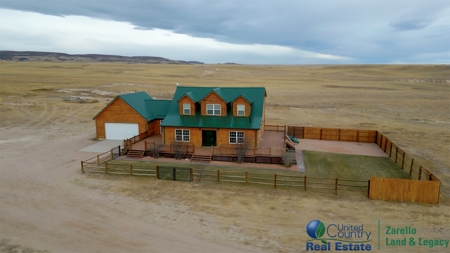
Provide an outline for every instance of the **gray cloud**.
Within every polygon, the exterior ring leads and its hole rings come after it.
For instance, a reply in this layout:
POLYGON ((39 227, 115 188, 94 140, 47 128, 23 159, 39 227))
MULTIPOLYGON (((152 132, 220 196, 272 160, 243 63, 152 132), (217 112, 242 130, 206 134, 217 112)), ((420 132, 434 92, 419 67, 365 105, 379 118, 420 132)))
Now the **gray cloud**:
MULTIPOLYGON (((224 42, 243 44, 262 44, 283 46, 325 54, 339 55, 353 58, 362 63, 382 63, 417 59, 418 55, 448 54, 450 50, 448 32, 450 28, 450 2, 445 0, 429 2, 424 0, 396 1, 363 1, 357 0, 335 1, 300 1, 282 0, 278 1, 234 0, 221 1, 201 0, 115 0, 103 1, 81 0, 48 0, 44 1, 26 0, 2 0, 0 4, 1 8, 35 12, 50 15, 60 16, 77 15, 132 23, 138 29, 165 29, 195 37, 210 38, 224 42)), ((423 59, 429 61, 434 59, 423 59)))

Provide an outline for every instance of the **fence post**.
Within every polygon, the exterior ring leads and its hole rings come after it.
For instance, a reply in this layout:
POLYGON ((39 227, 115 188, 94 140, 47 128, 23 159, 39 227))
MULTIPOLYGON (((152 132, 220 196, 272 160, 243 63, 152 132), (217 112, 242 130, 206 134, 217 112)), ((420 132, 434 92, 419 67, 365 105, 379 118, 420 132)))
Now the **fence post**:
POLYGON ((177 168, 173 167, 173 181, 176 181, 176 169, 177 168))
POLYGON ((132 164, 130 164, 130 175, 133 176, 133 171, 132 164))
POLYGON ((217 182, 220 183, 220 170, 217 170, 217 182))
POLYGON ((422 166, 420 166, 419 169, 418 176, 418 180, 421 180, 422 166))
POLYGON ((245 184, 248 185, 248 173, 246 170, 245 175, 245 184))
POLYGON ((370 198, 370 180, 368 180, 368 198, 370 198))
POLYGON ((413 157, 412 159, 410 168, 410 172, 409 173, 411 177, 413 167, 414 159, 413 157))
POLYGON ((277 174, 274 174, 274 189, 276 189, 277 178, 277 174))
POLYGON ((159 166, 156 166, 155 175, 156 173, 156 178, 159 179, 159 166))
POLYGON ((395 162, 396 163, 397 163, 398 151, 398 145, 396 148, 395 162))
POLYGON ((120 145, 118 147, 118 152, 119 156, 121 156, 121 152, 120 145))
POLYGON ((404 165, 405 157, 406 152, 403 151, 402 164, 402 169, 404 169, 404 165))
POLYGON ((190 182, 193 182, 193 170, 194 169, 190 168, 190 182))
POLYGON ((338 182, 338 178, 336 178, 335 181, 335 193, 337 196, 338 182))
POLYGON ((391 142, 390 149, 389 157, 392 157, 391 153, 392 155, 392 149, 393 143, 394 142, 390 141, 391 142))
POLYGON ((306 193, 306 187, 307 183, 306 185, 307 176, 304 176, 304 190, 306 193))
POLYGON ((81 170, 83 174, 84 172, 84 168, 83 161, 81 161, 81 170))
POLYGON ((108 172, 108 165, 106 161, 105 163, 105 173, 107 176, 108 172))
POLYGON ((99 155, 97 155, 97 165, 99 165, 99 155))

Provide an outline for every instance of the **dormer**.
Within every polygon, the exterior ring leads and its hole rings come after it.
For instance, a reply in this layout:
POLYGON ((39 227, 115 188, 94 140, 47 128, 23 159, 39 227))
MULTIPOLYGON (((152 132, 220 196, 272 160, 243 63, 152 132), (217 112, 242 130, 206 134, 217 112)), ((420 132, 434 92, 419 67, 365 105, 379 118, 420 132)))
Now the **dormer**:
POLYGON ((241 93, 232 103, 233 116, 236 117, 250 117, 251 112, 251 108, 253 101, 246 93, 241 93))
POLYGON ((196 109, 196 102, 198 101, 197 94, 194 92, 188 92, 178 100, 179 110, 179 114, 182 115, 195 115, 196 109))
POLYGON ((201 111, 201 115, 206 116, 225 116, 227 113, 227 105, 229 102, 229 100, 225 94, 224 94, 220 88, 215 88, 217 89, 214 89, 200 101, 201 111))

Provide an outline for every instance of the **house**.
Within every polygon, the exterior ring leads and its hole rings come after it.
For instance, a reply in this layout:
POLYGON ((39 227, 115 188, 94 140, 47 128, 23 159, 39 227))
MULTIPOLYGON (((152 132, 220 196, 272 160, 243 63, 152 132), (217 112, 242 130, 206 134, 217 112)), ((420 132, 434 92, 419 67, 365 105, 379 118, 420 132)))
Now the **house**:
POLYGON ((147 132, 147 136, 161 133, 161 144, 181 143, 198 147, 213 146, 226 146, 230 147, 245 142, 250 147, 258 147, 260 138, 264 131, 265 113, 265 103, 266 91, 264 87, 200 87, 178 86, 172 100, 155 100, 145 92, 141 92, 119 95, 95 116, 97 139, 122 140, 130 138, 141 133, 147 132))
POLYGON ((264 87, 194 87, 178 86, 168 110, 167 115, 161 123, 162 133, 162 144, 170 144, 176 142, 180 142, 193 145, 197 147, 208 146, 232 146, 241 143, 246 143, 251 147, 258 147, 261 135, 264 131, 265 111, 265 98, 267 95, 264 87))
POLYGON ((116 96, 112 101, 93 118, 96 123, 96 133, 97 139, 122 140, 130 138, 143 132, 148 132, 150 135, 155 134, 160 134, 160 123, 162 119, 164 119, 171 104, 172 100, 156 100, 144 92, 138 92, 136 93, 124 94, 116 96))

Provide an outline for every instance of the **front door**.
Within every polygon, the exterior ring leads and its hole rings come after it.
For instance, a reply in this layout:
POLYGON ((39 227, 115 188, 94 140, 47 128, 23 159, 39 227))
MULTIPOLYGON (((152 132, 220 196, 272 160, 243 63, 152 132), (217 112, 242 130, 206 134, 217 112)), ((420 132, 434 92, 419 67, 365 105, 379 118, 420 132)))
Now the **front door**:
POLYGON ((216 146, 216 131, 210 130, 203 130, 202 133, 202 146, 216 146))

